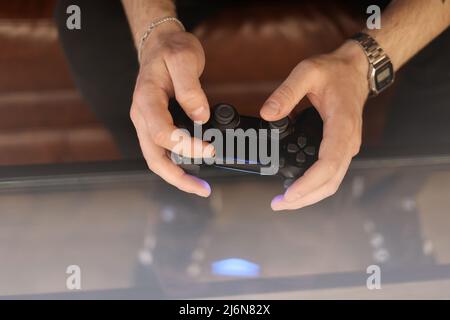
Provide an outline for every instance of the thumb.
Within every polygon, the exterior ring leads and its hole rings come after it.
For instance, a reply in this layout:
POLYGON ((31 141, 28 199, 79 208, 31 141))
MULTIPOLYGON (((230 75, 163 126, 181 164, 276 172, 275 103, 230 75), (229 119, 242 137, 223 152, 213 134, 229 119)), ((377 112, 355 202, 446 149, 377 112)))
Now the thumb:
POLYGON ((311 87, 314 80, 313 73, 303 70, 300 73, 300 68, 296 67, 288 77, 271 95, 264 104, 260 111, 260 114, 263 119, 269 121, 275 121, 283 118, 289 115, 289 114, 310 90, 311 87))
POLYGON ((209 104, 203 90, 199 78, 199 74, 195 63, 179 57, 178 59, 168 59, 166 62, 167 68, 171 77, 174 89, 176 99, 189 117, 194 121, 204 123, 209 120, 210 114, 209 104))

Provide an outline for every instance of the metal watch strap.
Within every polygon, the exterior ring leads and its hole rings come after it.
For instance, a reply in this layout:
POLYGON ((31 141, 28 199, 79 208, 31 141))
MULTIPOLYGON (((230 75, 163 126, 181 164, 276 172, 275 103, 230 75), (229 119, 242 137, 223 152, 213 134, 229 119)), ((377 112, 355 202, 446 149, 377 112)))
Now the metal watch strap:
POLYGON ((369 61, 369 63, 376 67, 380 62, 383 62, 389 58, 382 48, 379 45, 373 37, 361 32, 354 35, 352 39, 357 41, 362 47, 369 61))
POLYGON ((378 43, 370 35, 360 32, 351 37, 350 39, 355 41, 363 50, 368 60, 369 64, 368 76, 367 77, 369 84, 369 96, 373 97, 377 95, 391 84, 392 85, 394 74, 391 82, 386 84, 383 88, 379 89, 377 83, 376 74, 378 70, 382 70, 386 65, 391 65, 391 70, 393 69, 391 61, 388 55, 384 51, 378 43))

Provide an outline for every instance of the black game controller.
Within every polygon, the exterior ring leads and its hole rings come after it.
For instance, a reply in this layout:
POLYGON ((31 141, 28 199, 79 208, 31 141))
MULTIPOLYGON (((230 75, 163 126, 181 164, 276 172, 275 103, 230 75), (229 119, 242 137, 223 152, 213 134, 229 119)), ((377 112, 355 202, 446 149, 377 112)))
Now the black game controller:
MULTIPOLYGON (((289 186, 292 182, 303 174, 318 158, 319 147, 322 139, 322 121, 320 116, 314 108, 308 108, 293 118, 287 117, 275 122, 268 122, 258 118, 245 116, 241 116, 234 107, 228 104, 218 104, 213 108, 210 120, 202 126, 203 132, 211 128, 219 129, 223 134, 223 149, 221 153, 216 147, 216 160, 212 165, 226 169, 244 171, 244 172, 261 174, 261 169, 269 166, 260 162, 258 156, 257 161, 250 161, 249 153, 245 151, 245 156, 237 158, 238 151, 234 150, 232 163, 223 163, 226 161, 216 161, 227 159, 226 133, 227 129, 241 129, 245 132, 249 129, 254 129, 257 133, 261 129, 267 129, 267 151, 271 153, 271 131, 278 128, 279 157, 276 175, 283 177, 285 181, 285 187, 289 186)), ((186 129, 194 136, 194 124, 181 109, 172 113, 175 125, 179 128, 186 129)), ((197 171, 203 163, 196 166, 180 164, 186 171, 197 171)), ((249 150, 249 143, 256 143, 245 139, 245 150, 249 150)), ((177 162, 182 163, 181 157, 171 154, 178 158, 177 162)), ((257 136, 259 145, 261 137, 257 136)))

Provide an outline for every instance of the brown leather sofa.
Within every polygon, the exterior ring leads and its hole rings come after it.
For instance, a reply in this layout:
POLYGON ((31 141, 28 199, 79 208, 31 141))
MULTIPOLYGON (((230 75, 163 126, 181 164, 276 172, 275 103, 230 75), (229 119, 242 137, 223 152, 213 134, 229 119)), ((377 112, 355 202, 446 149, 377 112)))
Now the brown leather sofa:
MULTIPOLYGON (((55 0, 0 0, 0 164, 46 163, 114 159, 121 158, 109 133, 99 124, 74 87, 58 42, 57 33, 52 21, 52 10, 55 0)), ((266 4, 257 4, 235 10, 231 8, 224 10, 197 26, 193 32, 199 37, 205 48, 207 62, 202 81, 211 103, 226 101, 239 107, 244 113, 255 114, 265 99, 299 61, 311 55, 330 51, 338 46, 350 35, 360 29, 364 19, 364 12, 358 12, 326 1, 326 10, 319 7, 325 4, 312 2, 300 4, 291 2, 274 6, 266 4)), ((366 107, 365 144, 376 143, 383 121, 383 109, 366 107)))
POLYGON ((338 47, 350 35, 361 29, 357 20, 341 7, 327 8, 326 12, 334 11, 335 15, 323 15, 313 2, 300 5, 291 3, 276 7, 265 5, 261 5, 225 11, 201 24, 194 32, 202 40, 206 54, 206 68, 203 76, 205 87, 211 99, 229 101, 242 108, 243 106, 251 113, 258 110, 267 97, 300 61, 312 55, 328 52, 338 47))
POLYGON ((52 13, 55 0, 18 0, 14 1, 0 0, 0 165, 100 160, 114 158, 119 156, 114 144, 108 132, 99 124, 74 87, 61 49, 59 45, 57 32, 53 22, 52 13))

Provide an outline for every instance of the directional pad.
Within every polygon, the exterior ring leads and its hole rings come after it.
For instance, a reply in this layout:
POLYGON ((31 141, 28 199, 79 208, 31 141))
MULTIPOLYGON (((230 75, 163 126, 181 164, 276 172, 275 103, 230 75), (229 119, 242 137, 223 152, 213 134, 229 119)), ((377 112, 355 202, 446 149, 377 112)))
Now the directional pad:
POLYGON ((280 157, 279 160, 279 167, 282 168, 285 166, 285 159, 282 157, 280 157))
POLYGON ((314 156, 316 153, 316 148, 313 146, 309 146, 305 148, 304 151, 308 156, 314 156))
MULTIPOLYGON (((278 164, 278 170, 275 174, 284 178, 286 188, 297 179, 317 161, 320 145, 323 134, 323 122, 318 112, 313 108, 308 108, 293 117, 288 117, 272 122, 259 118, 242 115, 231 105, 222 103, 215 106, 211 112, 211 118, 202 128, 202 133, 209 129, 217 129, 223 134, 222 138, 225 146, 213 161, 204 161, 200 164, 190 169, 190 161, 183 161, 188 159, 175 155, 170 158, 188 172, 199 169, 203 165, 207 166, 212 165, 219 168, 244 171, 249 173, 264 174, 261 169, 269 166, 264 160, 270 153, 271 167, 278 164), (252 143, 253 139, 245 139, 244 145, 240 146, 240 142, 236 135, 230 136, 226 134, 228 129, 237 130, 256 130, 258 139, 252 143), (250 147, 257 147, 256 159, 253 159, 253 151, 250 147), (233 148, 228 148, 229 142, 233 143, 233 148), (243 151, 242 157, 237 151, 243 151), (279 135, 271 134, 277 131, 279 135), (266 134, 260 136, 260 132, 266 134), (244 150, 238 150, 241 146, 244 150)), ((172 116, 177 127, 188 130, 192 137, 195 133, 194 123, 182 110, 181 106, 175 106, 172 116)))
POLYGON ((300 150, 298 146, 296 144, 290 143, 289 145, 288 143, 287 150, 290 153, 296 153, 300 150))
POLYGON ((302 164, 306 162, 306 158, 305 154, 301 151, 297 153, 296 157, 296 161, 298 164, 302 164))
POLYGON ((298 146, 302 149, 307 145, 307 140, 306 136, 302 135, 298 137, 297 142, 298 146))

